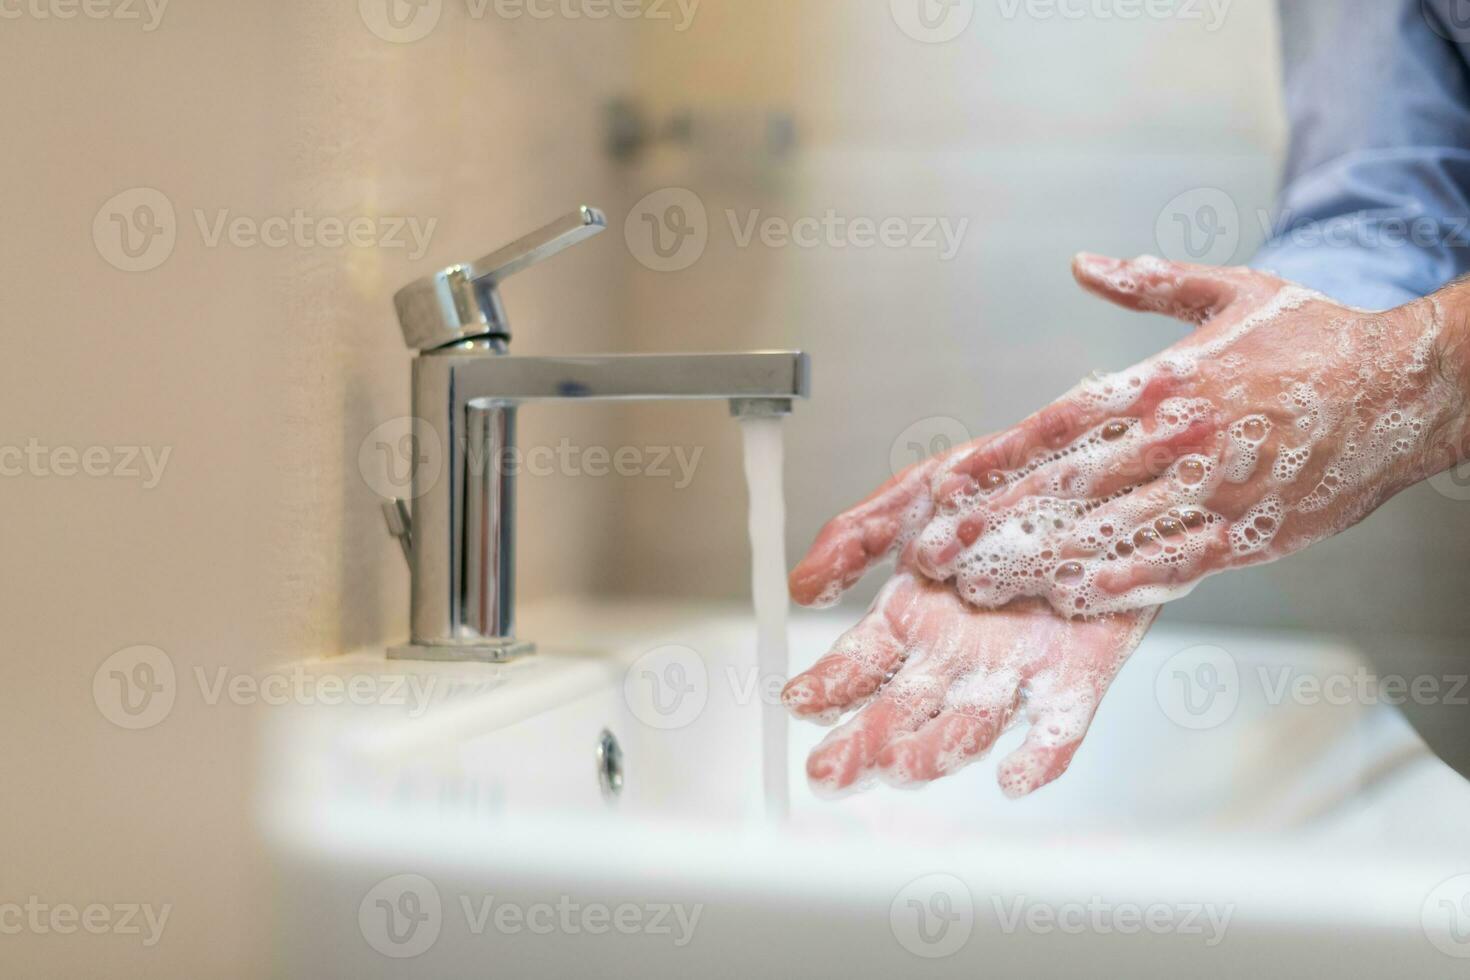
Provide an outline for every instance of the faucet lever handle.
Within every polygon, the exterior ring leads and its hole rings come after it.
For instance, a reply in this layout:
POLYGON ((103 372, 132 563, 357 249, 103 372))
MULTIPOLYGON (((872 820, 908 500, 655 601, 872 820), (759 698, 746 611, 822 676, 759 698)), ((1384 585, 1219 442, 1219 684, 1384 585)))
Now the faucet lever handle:
POLYGON ((550 257, 606 229, 606 218, 600 210, 582 205, 575 211, 479 259, 469 267, 469 277, 482 285, 495 286, 509 276, 527 267, 550 257))
POLYGON ((406 343, 412 349, 430 350, 472 338, 488 336, 510 338, 509 322, 497 290, 503 279, 606 229, 606 218, 599 209, 583 206, 560 219, 493 252, 468 265, 454 265, 410 284, 395 294, 394 301, 406 343))

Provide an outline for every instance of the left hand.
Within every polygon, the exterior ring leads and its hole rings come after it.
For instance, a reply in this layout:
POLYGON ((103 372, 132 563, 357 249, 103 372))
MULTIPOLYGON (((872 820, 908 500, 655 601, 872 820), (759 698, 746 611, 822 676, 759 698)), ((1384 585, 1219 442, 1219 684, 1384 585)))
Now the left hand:
POLYGON ((1130 309, 1165 313, 1199 326, 1192 336, 1128 371, 1092 379, 1010 431, 952 454, 933 477, 936 512, 920 535, 914 563, 931 580, 952 582, 961 597, 981 607, 999 607, 1019 597, 1041 597, 1062 615, 1077 616, 1151 607, 1188 592, 1203 576, 1282 557, 1353 526, 1394 494, 1452 464, 1465 431, 1464 392, 1447 357, 1448 325, 1435 297, 1380 314, 1347 308, 1311 291, 1251 270, 1187 266, 1148 257, 1130 262, 1079 255, 1073 273, 1084 288, 1130 309))

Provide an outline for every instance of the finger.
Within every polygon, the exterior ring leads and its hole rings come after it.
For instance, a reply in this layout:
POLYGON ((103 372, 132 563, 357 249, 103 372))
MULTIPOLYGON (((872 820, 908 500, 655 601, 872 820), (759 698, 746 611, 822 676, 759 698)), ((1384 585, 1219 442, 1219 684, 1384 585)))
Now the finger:
POLYGON ((962 449, 951 456, 936 472, 932 494, 939 507, 955 506, 964 500, 1003 489, 1017 476, 1043 464, 1060 449, 1101 421, 1101 413, 1078 399, 1065 395, 1062 399, 1026 419, 1015 427, 981 444, 962 449))
POLYGON ((894 631, 887 609, 910 601, 895 594, 918 587, 908 576, 895 576, 884 588, 866 616, 835 643, 833 649, 806 671, 791 679, 782 691, 782 702, 794 716, 824 724, 832 724, 845 712, 870 699, 906 657, 906 650, 894 631))
POLYGON ((1227 308, 1248 286, 1252 274, 1244 270, 1177 263, 1150 256, 1123 260, 1082 252, 1073 259, 1073 274, 1077 282, 1090 292, 1113 303, 1135 311, 1161 313, 1195 325, 1204 323, 1227 308))
POLYGON ((1053 641, 1057 646, 1056 667, 1034 676, 1026 681, 1028 732, 1023 744, 1002 760, 997 770, 998 783, 1009 798, 1024 796, 1057 779, 1066 771, 1087 733, 1101 701, 1124 662, 1141 641, 1157 614, 1157 607, 1137 611, 1058 626, 1053 641))
POLYGON ((896 736, 913 731, 939 714, 943 701, 946 678, 922 671, 906 670, 899 673, 868 706, 852 719, 828 735, 811 753, 807 761, 807 776, 813 790, 823 795, 835 795, 860 787, 872 773, 881 750, 896 736))
POLYGON ((990 501, 1027 477, 1078 456, 1094 441, 1105 443, 1119 439, 1141 418, 1151 416, 1180 389, 1181 380, 1168 372, 1149 372, 1138 369, 1118 375, 1089 379, 1054 403, 1008 431, 983 442, 960 449, 943 462, 934 473, 932 497, 940 513, 959 513, 990 501))
POLYGON ((919 463, 892 479, 865 501, 834 518, 825 525, 807 554, 790 573, 788 584, 792 599, 803 606, 824 606, 834 604, 840 594, 858 582, 866 571, 892 553, 906 534, 922 526, 932 511, 928 485, 938 458, 919 463))
POLYGON ((1021 747, 1010 753, 998 766, 997 778, 1003 792, 1012 799, 1024 796, 1055 780, 1065 772, 1088 730, 1097 707, 1097 697, 1089 691, 1077 690, 1068 693, 1067 698, 1051 704, 1031 708, 1028 713, 1031 726, 1021 747))
POLYGON ((988 653, 996 656, 993 629, 1004 635, 1007 619, 971 610, 947 587, 937 585, 905 570, 894 577, 904 584, 888 595, 882 607, 895 637, 905 645, 908 656, 881 691, 857 716, 827 737, 810 755, 806 771, 815 791, 826 794, 840 793, 865 782, 878 766, 880 754, 891 741, 916 730, 957 704, 949 700, 953 691, 973 693, 961 703, 981 703, 980 691, 994 691, 1013 698, 1019 679, 1012 673, 1009 683, 986 681, 966 685, 961 678, 980 675, 979 662, 988 653))
POLYGON ((1102 502, 1120 493, 1157 480, 1184 456, 1210 453, 1219 447, 1220 425, 1213 411, 1198 407, 1191 413, 1179 413, 1174 402, 1166 402, 1157 414, 1146 422, 1117 420, 1089 433, 1082 444, 1052 465, 1034 471, 986 503, 986 511, 1006 509, 1029 497, 1046 496, 1102 502))
POLYGON ((934 780, 950 774, 983 757, 1008 725, 1015 712, 1019 692, 1013 680, 989 684, 994 690, 993 696, 976 699, 957 698, 953 689, 947 701, 951 706, 913 733, 895 737, 880 752, 877 765, 881 778, 892 786, 908 786, 934 780))
MULTIPOLYGON (((992 498, 957 514, 937 514, 917 537, 916 565, 928 576, 941 582, 958 574, 962 558, 972 549, 985 550, 990 535, 1003 535, 1012 541, 1023 541, 1036 552, 1061 552, 1055 534, 1049 533, 1026 503, 1036 498, 1082 502, 1067 522, 1155 481, 1181 459, 1213 451, 1219 438, 1218 424, 1212 412, 1191 417, 1172 416, 1169 422, 1157 418, 1147 427, 1139 425, 1110 439, 1106 426, 1088 436, 1088 445, 1051 465, 1032 472, 992 498)), ((1049 508, 1066 514, 1068 506, 1049 508)))
POLYGON ((1094 589, 1106 607, 1116 609, 1156 604, 1180 598, 1207 576, 1223 570, 1270 560, 1271 546, 1284 518, 1282 504, 1273 496, 1259 502, 1236 521, 1230 521, 1212 512, 1205 514, 1204 526, 1177 531, 1181 522, 1172 513, 1140 528, 1134 539, 1132 553, 1126 560, 1104 563, 1095 578, 1094 589))

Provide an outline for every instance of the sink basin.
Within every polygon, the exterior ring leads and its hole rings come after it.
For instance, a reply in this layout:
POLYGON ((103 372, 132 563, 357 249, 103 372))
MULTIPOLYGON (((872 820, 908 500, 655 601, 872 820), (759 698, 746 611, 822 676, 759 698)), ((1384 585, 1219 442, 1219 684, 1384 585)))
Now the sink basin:
MULTIPOLYGON (((1462 833, 1470 786, 1430 754, 1394 708, 1362 698, 1292 696, 1302 679, 1353 678, 1364 662, 1350 644, 1309 634, 1253 633, 1160 623, 1123 670, 1067 775, 1028 799, 1009 802, 994 783, 994 763, 1023 733, 1012 730, 987 760, 919 792, 877 787, 837 801, 816 799, 802 781, 804 755, 825 730, 792 723, 792 815, 779 827, 763 819, 758 751, 760 701, 778 692, 780 679, 754 676, 754 623, 739 608, 561 602, 527 610, 523 629, 545 652, 509 665, 400 663, 374 650, 307 665, 315 676, 370 677, 380 703, 280 707, 268 717, 265 825, 277 862, 280 974, 376 976, 745 976, 796 972, 853 977, 938 972, 1037 975, 1124 973, 1141 976, 1344 968, 1356 974, 1443 975, 1460 953, 1461 897, 1470 896, 1470 851, 1462 833)), ((810 664, 855 617, 849 612, 796 613, 791 630, 793 667, 810 664)))

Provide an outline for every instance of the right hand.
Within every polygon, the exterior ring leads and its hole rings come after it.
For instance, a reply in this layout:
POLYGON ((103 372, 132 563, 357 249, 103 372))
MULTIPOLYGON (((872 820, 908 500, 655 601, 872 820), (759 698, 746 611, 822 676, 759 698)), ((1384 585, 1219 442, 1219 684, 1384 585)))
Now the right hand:
MULTIPOLYGON (((1001 762, 997 778, 1009 797, 1026 796, 1065 772, 1113 678, 1151 625, 1157 609, 1144 609, 1079 621, 1061 617, 1040 599, 1025 599, 996 610, 979 609, 964 602, 950 585, 931 582, 911 568, 912 539, 934 514, 930 480, 950 453, 925 461, 899 475, 867 500, 830 521, 789 578, 792 598, 804 606, 831 604, 871 568, 897 553, 900 565, 865 617, 835 643, 833 650, 786 685, 782 700, 796 717, 831 724, 850 711, 856 714, 826 737, 807 759, 808 779, 818 791, 831 794, 858 789, 875 777, 894 785, 911 786, 946 776, 983 757, 1000 734, 1023 712, 1031 727, 1023 745, 1001 762)), ((983 439, 954 452, 973 452, 985 443, 983 439)))

